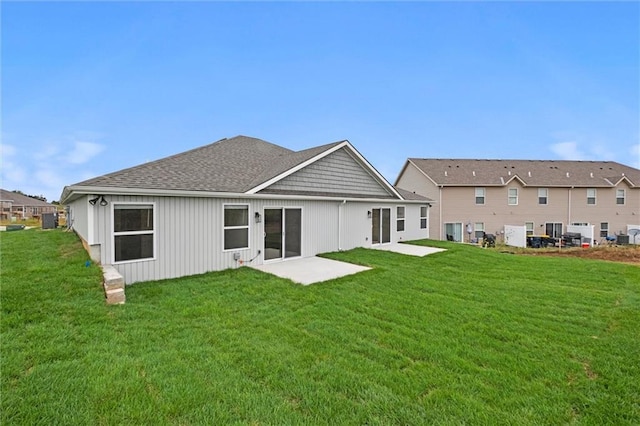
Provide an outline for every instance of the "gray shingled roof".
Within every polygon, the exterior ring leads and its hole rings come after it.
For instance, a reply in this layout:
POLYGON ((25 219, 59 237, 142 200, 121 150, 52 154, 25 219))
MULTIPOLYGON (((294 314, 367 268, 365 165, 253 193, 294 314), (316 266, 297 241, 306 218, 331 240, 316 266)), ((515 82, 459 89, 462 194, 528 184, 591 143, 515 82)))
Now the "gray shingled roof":
POLYGON ((13 192, 2 189, 0 189, 0 201, 5 202, 10 202, 15 205, 20 206, 45 207, 50 207, 54 206, 54 205, 41 200, 13 192))
POLYGON ((589 187, 610 187, 615 185, 625 178, 635 187, 640 187, 640 170, 616 162, 608 161, 519 160, 486 160, 464 159, 431 159, 411 158, 407 161, 412 163, 439 185, 450 186, 498 186, 503 185, 515 178, 520 179, 525 185, 539 187, 564 187, 568 186, 589 187))
POLYGON ((237 136, 229 139, 224 139, 208 145, 158 160, 77 183, 72 186, 89 186, 148 189, 181 190, 242 193, 251 188, 256 177, 295 152, 259 139, 243 136, 237 136))
POLYGON ((395 188, 405 200, 418 201, 433 202, 435 201, 431 199, 415 193, 415 192, 410 191, 400 188, 396 186, 395 188))
MULTIPOLYGON (((182 153, 77 183, 71 187, 94 187, 176 190, 215 192, 243 193, 284 173, 345 141, 336 142, 296 152, 259 139, 243 136, 238 136, 228 139, 223 139, 214 143, 182 153)), ((70 194, 71 188, 66 186, 61 199, 66 199, 70 194)))

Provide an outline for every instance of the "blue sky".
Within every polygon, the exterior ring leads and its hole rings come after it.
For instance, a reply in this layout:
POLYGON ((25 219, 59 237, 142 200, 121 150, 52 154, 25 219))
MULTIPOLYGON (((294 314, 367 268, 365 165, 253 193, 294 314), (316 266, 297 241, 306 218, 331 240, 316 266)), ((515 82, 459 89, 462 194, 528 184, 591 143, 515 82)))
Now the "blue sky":
POLYGON ((46 196, 50 201, 59 199, 63 186, 241 134, 256 137, 296 150, 347 139, 392 183, 407 157, 533 159, 612 160, 640 168, 640 2, 303 2, 222 3, 218 2, 65 2, 33 3, 3 2, 1 12, 2 106, 1 187, 46 196))

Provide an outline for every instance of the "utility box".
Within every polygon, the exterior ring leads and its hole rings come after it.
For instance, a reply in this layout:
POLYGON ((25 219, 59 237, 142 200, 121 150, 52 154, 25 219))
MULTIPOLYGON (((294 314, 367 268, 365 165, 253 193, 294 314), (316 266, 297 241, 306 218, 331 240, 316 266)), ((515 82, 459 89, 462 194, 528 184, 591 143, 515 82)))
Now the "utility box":
POLYGON ((628 245, 629 243, 629 235, 617 235, 617 239, 616 244, 621 245, 628 245))
POLYGON ((42 216, 42 229, 54 229, 58 227, 58 218, 56 213, 44 213, 42 216))

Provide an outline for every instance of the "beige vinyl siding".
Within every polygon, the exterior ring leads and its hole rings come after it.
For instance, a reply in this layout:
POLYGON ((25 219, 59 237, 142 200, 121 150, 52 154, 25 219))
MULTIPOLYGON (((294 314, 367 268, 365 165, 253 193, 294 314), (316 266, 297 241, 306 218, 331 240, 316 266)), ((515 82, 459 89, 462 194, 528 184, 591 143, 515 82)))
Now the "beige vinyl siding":
POLYGON ((320 193, 324 195, 336 194, 340 196, 349 195, 360 197, 386 197, 391 198, 393 195, 377 180, 369 173, 343 148, 309 165, 263 190, 264 193, 320 193))
POLYGON ((440 229, 440 188, 436 185, 422 173, 412 164, 408 163, 396 182, 396 186, 406 190, 426 197, 432 200, 432 207, 428 209, 428 235, 432 238, 441 239, 444 234, 440 229))

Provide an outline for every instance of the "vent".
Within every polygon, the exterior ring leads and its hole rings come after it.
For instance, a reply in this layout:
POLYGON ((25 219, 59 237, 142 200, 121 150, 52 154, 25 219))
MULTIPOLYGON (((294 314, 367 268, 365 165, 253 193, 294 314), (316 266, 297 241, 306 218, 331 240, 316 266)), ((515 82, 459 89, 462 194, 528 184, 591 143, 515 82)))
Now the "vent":
POLYGON ((476 176, 476 172, 474 171, 472 171, 473 176, 475 177, 476 176))
POLYGON ((591 172, 590 175, 591 178, 595 177, 594 176, 593 172, 591 172))
POLYGON ((532 175, 530 171, 528 171, 528 177, 531 177, 532 175))
POLYGON ((444 173, 445 177, 449 176, 448 175, 448 173, 446 170, 444 173))
POLYGON ((568 171, 566 174, 567 179, 568 178, 570 177, 570 173, 568 171))

